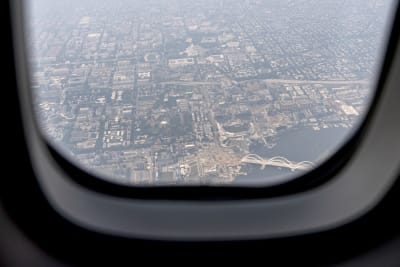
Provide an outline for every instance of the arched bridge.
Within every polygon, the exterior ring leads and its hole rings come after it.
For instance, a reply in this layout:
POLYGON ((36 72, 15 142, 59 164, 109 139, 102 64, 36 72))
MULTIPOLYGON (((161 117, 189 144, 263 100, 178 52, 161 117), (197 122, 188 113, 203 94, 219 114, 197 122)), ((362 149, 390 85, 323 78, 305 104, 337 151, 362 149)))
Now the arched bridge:
POLYGON ((304 170, 313 168, 315 165, 313 162, 309 161, 296 162, 292 162, 287 159, 284 157, 278 156, 270 158, 264 158, 256 154, 248 154, 241 159, 241 163, 244 163, 257 164, 261 165, 261 169, 264 169, 267 165, 272 166, 287 168, 293 170, 291 171, 298 170, 304 170))

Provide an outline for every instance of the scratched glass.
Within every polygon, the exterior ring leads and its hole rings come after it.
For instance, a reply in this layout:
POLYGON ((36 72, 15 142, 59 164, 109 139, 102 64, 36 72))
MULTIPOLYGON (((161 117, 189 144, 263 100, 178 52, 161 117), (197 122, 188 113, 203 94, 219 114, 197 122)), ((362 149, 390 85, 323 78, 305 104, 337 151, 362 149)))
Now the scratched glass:
POLYGON ((39 0, 26 2, 27 42, 31 74, 31 84, 37 120, 45 138, 57 151, 72 163, 100 179, 128 186, 197 185, 216 185, 267 186, 280 184, 293 180, 319 165, 333 155, 357 130, 364 117, 373 96, 391 21, 391 12, 396 1, 372 0, 325 1, 253 0, 176 0, 172 1, 152 0, 80 0, 39 0))

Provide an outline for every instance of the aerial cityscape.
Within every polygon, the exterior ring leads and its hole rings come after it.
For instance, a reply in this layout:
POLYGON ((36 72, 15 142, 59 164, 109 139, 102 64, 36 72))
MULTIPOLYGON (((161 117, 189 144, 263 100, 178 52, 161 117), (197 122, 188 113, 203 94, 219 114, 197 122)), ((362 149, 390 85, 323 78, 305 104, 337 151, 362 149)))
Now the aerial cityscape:
POLYGON ((126 185, 225 185, 240 182, 246 185, 246 177, 255 176, 258 184, 278 183, 288 175, 293 179, 301 173, 314 167, 331 155, 360 122, 373 95, 387 29, 392 1, 378 0, 313 0, 303 1, 281 0, 220 0, 74 1, 47 1, 41 0, 29 7, 28 46, 30 52, 31 84, 39 123, 46 137, 63 155, 89 172, 109 181, 126 185), (319 147, 312 153, 314 140, 301 142, 301 133, 316 141, 330 131, 335 138, 328 138, 329 145, 319 147), (268 172, 277 168, 279 177, 269 180, 268 172), (282 143, 288 144, 294 140, 287 153, 281 149, 282 143), (300 155, 291 156, 292 150, 300 155))

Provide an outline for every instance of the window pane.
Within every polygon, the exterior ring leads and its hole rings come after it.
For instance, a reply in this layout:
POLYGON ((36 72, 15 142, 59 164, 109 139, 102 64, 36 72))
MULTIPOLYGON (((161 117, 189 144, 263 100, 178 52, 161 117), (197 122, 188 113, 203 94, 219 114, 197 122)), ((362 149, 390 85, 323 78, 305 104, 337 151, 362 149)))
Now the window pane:
POLYGON ((281 0, 172 0, 95 0, 36 0, 27 2, 26 24, 34 102, 38 120, 45 137, 60 153, 78 166, 102 179, 124 185, 271 185, 286 182, 317 166, 332 155, 357 129, 367 110, 374 90, 395 4, 395 0, 313 0, 303 1, 281 0))

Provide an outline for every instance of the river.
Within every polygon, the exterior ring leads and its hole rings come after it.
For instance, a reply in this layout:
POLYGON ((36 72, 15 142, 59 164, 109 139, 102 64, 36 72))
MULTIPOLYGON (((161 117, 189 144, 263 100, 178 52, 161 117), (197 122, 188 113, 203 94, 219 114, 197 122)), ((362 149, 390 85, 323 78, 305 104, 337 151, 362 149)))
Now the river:
MULTIPOLYGON (((350 129, 344 128, 334 128, 322 129, 318 131, 308 128, 300 128, 302 129, 291 130, 279 136, 276 140, 276 145, 271 148, 259 145, 255 145, 250 148, 251 152, 257 154, 262 157, 269 158, 276 156, 282 156, 293 162, 307 161, 311 161, 317 164, 322 162, 335 152, 349 137, 354 132, 350 129)), ((247 165, 243 168, 247 171, 247 175, 241 175, 236 177, 234 184, 239 185, 267 185, 278 184, 292 179, 302 173, 302 171, 292 171, 286 168, 280 168, 271 166, 267 166, 264 170, 260 170, 260 165, 245 164, 247 165)))

